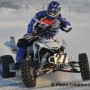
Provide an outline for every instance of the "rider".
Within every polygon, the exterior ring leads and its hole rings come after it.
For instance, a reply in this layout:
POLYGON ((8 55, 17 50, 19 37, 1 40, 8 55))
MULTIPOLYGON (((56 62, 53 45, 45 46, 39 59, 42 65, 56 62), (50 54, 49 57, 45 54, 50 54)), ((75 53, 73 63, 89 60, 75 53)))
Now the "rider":
POLYGON ((69 32, 72 28, 70 22, 68 21, 64 18, 62 16, 60 12, 61 11, 61 7, 60 3, 56 2, 57 1, 54 1, 50 2, 50 3, 47 8, 48 9, 37 13, 36 14, 29 24, 28 25, 28 29, 27 34, 25 34, 23 38, 19 39, 17 45, 19 49, 17 53, 16 58, 17 62, 15 63, 17 67, 25 57, 26 55, 25 56, 27 49, 28 43, 28 39, 31 38, 29 37, 39 32, 43 29, 44 30, 46 30, 46 32, 42 32, 40 36, 43 37, 45 36, 47 38, 53 38, 53 37, 60 28, 62 31, 69 32), (46 25, 46 26, 44 25, 45 23, 46 25), (50 31, 48 30, 49 28, 50 30, 50 31), (45 29, 48 28, 47 30, 45 29))

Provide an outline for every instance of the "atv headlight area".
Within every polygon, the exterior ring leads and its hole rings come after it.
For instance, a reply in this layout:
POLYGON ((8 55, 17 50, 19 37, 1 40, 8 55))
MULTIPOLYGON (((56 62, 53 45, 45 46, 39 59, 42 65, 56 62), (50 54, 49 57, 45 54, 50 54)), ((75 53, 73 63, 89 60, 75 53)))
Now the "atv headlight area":
POLYGON ((67 53, 55 53, 54 56, 49 57, 49 62, 53 64, 59 65, 60 64, 68 64, 69 61, 67 53))

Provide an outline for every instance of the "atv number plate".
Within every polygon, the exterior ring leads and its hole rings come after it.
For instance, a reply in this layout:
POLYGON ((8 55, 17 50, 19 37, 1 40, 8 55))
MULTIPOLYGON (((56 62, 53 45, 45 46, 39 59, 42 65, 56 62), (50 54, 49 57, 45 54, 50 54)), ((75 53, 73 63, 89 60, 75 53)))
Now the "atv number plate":
POLYGON ((67 53, 61 53, 63 54, 59 53, 55 53, 57 54, 54 54, 54 63, 57 64, 64 64, 68 63, 68 57, 67 53))

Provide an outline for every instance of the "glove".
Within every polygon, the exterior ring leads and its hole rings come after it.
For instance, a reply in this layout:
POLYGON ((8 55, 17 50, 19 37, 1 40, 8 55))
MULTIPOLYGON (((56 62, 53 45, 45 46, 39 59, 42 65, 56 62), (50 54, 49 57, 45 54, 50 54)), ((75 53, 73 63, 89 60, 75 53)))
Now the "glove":
POLYGON ((67 33, 70 31, 71 31, 72 27, 70 27, 69 30, 64 31, 67 33))
POLYGON ((70 30, 71 32, 72 26, 66 26, 65 28, 61 27, 60 28, 61 30, 66 32, 67 34, 70 30))

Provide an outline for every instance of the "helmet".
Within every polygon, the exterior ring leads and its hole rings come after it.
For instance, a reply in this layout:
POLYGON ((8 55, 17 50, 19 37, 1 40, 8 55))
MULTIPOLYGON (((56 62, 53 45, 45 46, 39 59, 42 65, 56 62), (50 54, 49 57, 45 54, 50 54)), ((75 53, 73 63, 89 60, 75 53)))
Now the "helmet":
POLYGON ((61 6, 58 2, 54 1, 53 1, 48 5, 47 10, 47 14, 52 17, 54 18, 58 16, 60 12, 61 8, 61 6))

